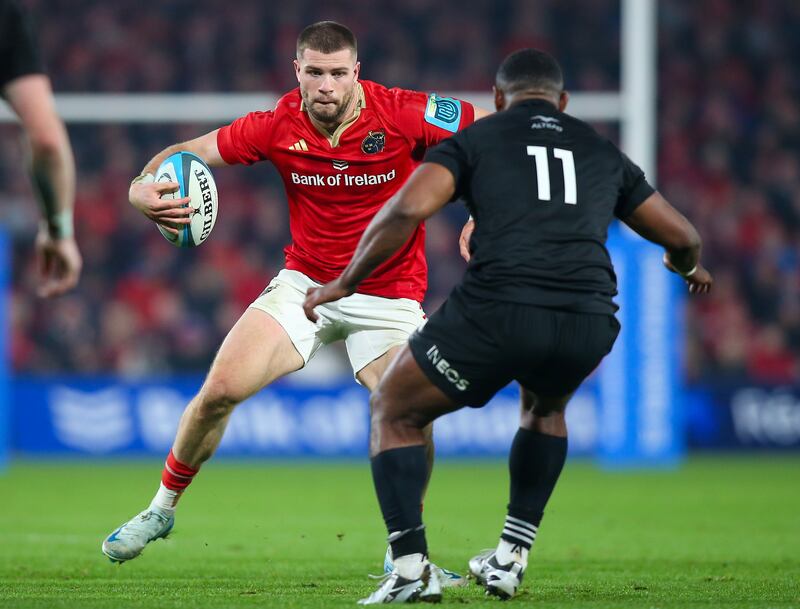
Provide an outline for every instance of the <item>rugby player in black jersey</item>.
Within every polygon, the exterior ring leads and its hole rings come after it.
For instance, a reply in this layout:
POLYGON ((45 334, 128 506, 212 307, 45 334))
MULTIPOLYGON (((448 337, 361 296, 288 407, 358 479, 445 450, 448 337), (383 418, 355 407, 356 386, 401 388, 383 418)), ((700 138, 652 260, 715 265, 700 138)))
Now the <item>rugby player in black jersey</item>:
POLYGON ((511 54, 498 69, 495 88, 496 114, 481 120, 431 150, 401 191, 379 212, 365 232, 351 262, 338 279, 307 294, 305 314, 314 320, 314 306, 352 294, 359 283, 408 240, 416 225, 459 196, 464 199, 475 221, 466 276, 427 324, 415 332, 372 395, 371 452, 373 478, 395 558, 395 571, 363 604, 414 600, 428 583, 427 546, 418 503, 426 477, 423 428, 439 416, 466 406, 480 407, 511 380, 520 382, 522 397, 521 422, 510 451, 510 502, 499 545, 470 560, 470 571, 489 593, 507 599, 517 592, 542 515, 565 462, 567 450, 566 405, 579 385, 611 350, 620 328, 615 316, 616 277, 605 245, 608 226, 615 216, 645 238, 664 247, 664 265, 684 278, 691 293, 707 293, 713 280, 699 262, 701 241, 694 227, 648 184, 642 171, 611 143, 583 122, 564 113, 568 101, 559 64, 548 54, 528 48, 511 54))

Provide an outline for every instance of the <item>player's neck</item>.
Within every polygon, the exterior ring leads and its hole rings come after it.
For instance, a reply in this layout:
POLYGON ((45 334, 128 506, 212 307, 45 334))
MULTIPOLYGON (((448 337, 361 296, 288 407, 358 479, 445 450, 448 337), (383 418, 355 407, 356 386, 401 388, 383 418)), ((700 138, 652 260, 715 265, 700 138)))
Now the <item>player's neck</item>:
POLYGON ((550 96, 542 94, 521 92, 509 96, 507 101, 508 101, 507 107, 510 108, 524 102, 533 101, 541 101, 546 102, 558 110, 558 102, 550 96))
POLYGON ((344 121, 340 121, 332 123, 324 123, 314 118, 313 116, 309 115, 309 119, 316 128, 325 135, 331 136, 341 124, 344 121))

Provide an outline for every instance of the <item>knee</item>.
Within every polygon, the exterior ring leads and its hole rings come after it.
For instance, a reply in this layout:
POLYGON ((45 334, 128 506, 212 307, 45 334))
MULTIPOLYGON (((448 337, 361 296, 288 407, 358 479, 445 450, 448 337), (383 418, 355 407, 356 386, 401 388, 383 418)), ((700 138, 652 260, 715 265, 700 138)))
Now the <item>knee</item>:
POLYGON ((247 396, 238 395, 233 389, 228 382, 218 378, 209 377, 204 383, 199 393, 196 408, 197 413, 201 418, 209 420, 219 420, 224 418, 230 414, 238 403, 244 400, 247 396))
POLYGON ((371 396, 370 402, 372 428, 389 427, 395 429, 418 427, 414 413, 403 408, 378 388, 371 396))
POLYGON ((520 426, 527 429, 534 429, 547 434, 556 429, 561 430, 565 428, 565 410, 568 397, 560 398, 541 397, 526 389, 522 389, 521 400, 520 426))
POLYGON ((565 406, 538 402, 530 412, 534 416, 538 418, 564 418, 565 406))

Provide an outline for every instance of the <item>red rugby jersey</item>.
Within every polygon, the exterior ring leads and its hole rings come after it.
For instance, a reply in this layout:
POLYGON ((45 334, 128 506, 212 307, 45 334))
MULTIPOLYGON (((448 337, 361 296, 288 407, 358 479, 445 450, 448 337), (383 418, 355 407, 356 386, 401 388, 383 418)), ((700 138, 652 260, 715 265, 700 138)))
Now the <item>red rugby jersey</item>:
MULTIPOLYGON (((332 136, 326 137, 311 122, 303 106, 299 88, 288 93, 279 100, 274 111, 253 112, 218 130, 218 147, 222 158, 229 164, 250 164, 267 159, 276 166, 284 182, 288 200, 292 243, 285 248, 286 268, 302 272, 314 280, 324 283, 336 278, 349 262, 368 223, 387 200, 394 195, 423 158, 425 150, 473 122, 474 110, 471 104, 460 100, 398 88, 389 89, 377 83, 361 80, 356 85, 357 107, 354 119, 342 124, 332 136)), ((402 297, 422 301, 427 286, 427 266, 424 253, 424 227, 420 226, 406 244, 359 286, 358 292, 392 298, 402 297)))

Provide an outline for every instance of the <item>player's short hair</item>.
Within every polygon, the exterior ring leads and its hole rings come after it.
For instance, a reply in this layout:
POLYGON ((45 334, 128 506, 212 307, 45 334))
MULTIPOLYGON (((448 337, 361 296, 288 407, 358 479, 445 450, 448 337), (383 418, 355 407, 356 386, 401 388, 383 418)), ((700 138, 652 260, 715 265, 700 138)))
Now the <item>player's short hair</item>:
POLYGON ((332 21, 321 21, 308 26, 298 35, 296 51, 299 59, 305 50, 309 49, 326 54, 332 53, 349 48, 355 56, 357 52, 356 37, 350 29, 339 23, 332 21))
POLYGON ((557 95, 561 93, 564 85, 562 69, 554 57, 543 51, 528 48, 516 51, 507 56, 501 64, 496 74, 496 87, 506 93, 516 93, 522 91, 549 93, 557 95))

